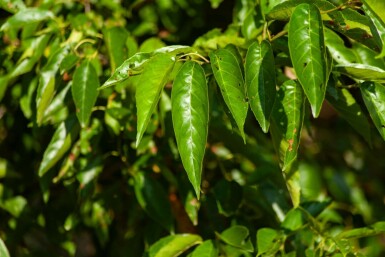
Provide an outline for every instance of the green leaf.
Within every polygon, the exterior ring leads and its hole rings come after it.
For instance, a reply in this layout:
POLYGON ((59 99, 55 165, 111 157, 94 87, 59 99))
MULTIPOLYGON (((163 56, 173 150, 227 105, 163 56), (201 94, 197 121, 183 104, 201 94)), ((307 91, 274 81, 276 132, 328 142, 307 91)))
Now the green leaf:
POLYGON ((245 79, 250 107, 264 132, 267 133, 270 125, 270 117, 274 104, 276 93, 276 78, 273 51, 269 42, 264 39, 261 44, 257 42, 253 43, 248 49, 246 57, 245 70, 245 79))
POLYGON ((326 46, 328 49, 335 62, 342 64, 350 63, 354 63, 358 62, 357 57, 352 49, 346 47, 343 40, 337 33, 330 29, 326 28, 324 30, 325 42, 326 46))
POLYGON ((218 257, 218 250, 212 240, 207 240, 205 241, 197 247, 196 248, 192 253, 191 257, 218 257))
POLYGON ((372 33, 377 43, 382 49, 380 53, 377 57, 378 58, 383 58, 385 55, 385 25, 384 12, 382 11, 385 7, 381 7, 384 8, 382 9, 377 9, 378 6, 384 5, 384 3, 380 1, 375 2, 375 1, 370 0, 368 1, 363 1, 364 3, 363 8, 364 10, 371 22, 370 27, 372 33))
POLYGON ((56 130, 49 144, 44 153, 42 162, 41 162, 38 173, 40 177, 41 177, 61 159, 64 155, 71 147, 79 132, 79 128, 74 117, 70 116, 66 121, 61 123, 56 130))
POLYGON ((364 82, 360 87, 363 99, 371 117, 377 129, 381 135, 385 141, 385 104, 384 106, 385 100, 385 86, 374 82, 364 82))
POLYGON ((256 256, 260 256, 263 254, 266 256, 274 256, 278 252, 280 248, 283 243, 283 239, 281 234, 279 231, 269 228, 262 228, 258 230, 257 235, 257 241, 258 255, 256 256))
POLYGON ((171 98, 172 104, 172 119, 176 138, 179 152, 182 160, 183 165, 192 184, 199 200, 202 169, 202 164, 205 152, 208 130, 209 108, 207 84, 203 68, 197 62, 189 61, 184 64, 179 71, 174 81, 171 98))
POLYGON ((291 59, 299 81, 300 82, 309 101, 311 106, 313 117, 318 117, 320 112, 325 95, 328 76, 326 61, 326 56, 321 15, 317 7, 307 4, 300 4, 294 11, 290 20, 288 36, 289 38, 289 47, 291 59))
POLYGON ((370 126, 367 118, 360 106, 353 97, 348 90, 343 88, 339 89, 335 87, 330 85, 327 89, 327 94, 326 96, 327 100, 346 121, 360 134, 361 134, 366 141, 371 144, 370 130, 370 126))
POLYGON ((0 31, 2 31, 10 29, 16 29, 21 28, 26 25, 29 24, 36 22, 39 22, 47 19, 54 18, 54 14, 50 11, 37 8, 28 8, 21 10, 12 16, 1 26, 0 31))
POLYGON ((237 182, 233 181, 228 181, 222 178, 215 186, 213 191, 216 199, 219 212, 220 213, 227 217, 235 214, 239 208, 242 200, 242 188, 237 182))
POLYGON ((219 6, 223 1, 224 0, 209 0, 211 4, 211 7, 214 9, 218 8, 219 6))
POLYGON ((350 76, 356 79, 361 80, 374 81, 385 82, 385 70, 383 70, 377 67, 363 64, 352 63, 350 64, 344 64, 336 65, 334 66, 335 70, 339 72, 350 76))
POLYGON ((64 58, 68 55, 69 51, 69 46, 65 46, 65 47, 58 49, 49 59, 47 63, 42 70, 40 75, 36 98, 37 120, 37 124, 40 125, 44 116, 47 108, 51 102, 53 97, 55 93, 56 86, 55 79, 56 73, 58 72, 60 65, 64 58))
POLYGON ((254 248, 251 242, 249 235, 249 231, 246 227, 238 225, 236 225, 229 228, 222 232, 219 236, 221 240, 230 245, 241 249, 249 252, 253 252, 254 248))
POLYGON ((379 18, 383 25, 384 23, 385 25, 385 3, 384 1, 372 0, 362 0, 362 1, 366 7, 372 11, 374 15, 375 15, 379 18))
POLYGON ((165 47, 165 43, 158 38, 157 37, 153 37, 146 40, 141 44, 138 51, 141 52, 152 52, 163 47, 165 47))
POLYGON ((299 145, 304 115, 304 99, 301 87, 297 82, 290 80, 284 83, 280 88, 278 92, 272 115, 271 132, 274 145, 279 156, 282 169, 285 170, 296 158, 299 145))
POLYGON ((106 29, 103 34, 104 34, 104 38, 106 46, 107 47, 109 56, 110 62, 111 71, 114 72, 118 66, 119 66, 123 63, 126 58, 127 55, 127 51, 125 47, 126 40, 129 34, 127 30, 122 27, 111 27, 113 28, 106 29))
POLYGON ((163 88, 167 82, 170 74, 173 68, 175 63, 175 59, 172 55, 160 53, 154 56, 149 60, 142 73, 140 77, 136 91, 137 121, 137 129, 136 146, 138 146, 145 131, 147 127, 151 117, 159 100, 161 92, 163 88))
POLYGON ((284 220, 281 224, 281 227, 289 231, 294 231, 300 229, 304 224, 304 218, 301 210, 296 208, 291 210, 286 214, 286 216, 284 220))
POLYGON ((349 239, 365 237, 374 236, 380 234, 385 233, 385 222, 378 222, 370 226, 361 228, 353 229, 346 231, 344 231, 337 235, 336 239, 338 240, 345 239, 349 239))
POLYGON ((139 172, 134 176, 135 181, 134 188, 136 197, 140 205, 153 220, 157 222, 163 227, 169 231, 173 231, 173 216, 171 212, 171 206, 167 194, 161 184, 156 180, 152 178, 144 172, 139 172))
POLYGON ((10 257, 10 255, 5 244, 1 238, 0 239, 0 256, 5 257, 10 257))
POLYGON ((87 126, 90 117, 95 103, 98 95, 99 80, 98 79, 97 74, 91 62, 87 61, 83 61, 81 65, 75 71, 73 79, 72 92, 73 99, 76 107, 76 112, 78 119, 80 123, 83 128, 87 126))
POLYGON ((246 100, 243 73, 243 66, 241 57, 236 47, 232 45, 229 45, 224 48, 210 53, 211 65, 215 78, 221 90, 222 95, 226 104, 230 111, 240 131, 243 140, 245 141, 244 126, 245 120, 247 115, 248 107, 246 100))
POLYGON ((163 238, 158 241, 150 247, 149 252, 149 257, 175 257, 180 255, 193 246, 202 242, 202 238, 198 235, 190 234, 179 234, 175 235, 171 235, 163 238))

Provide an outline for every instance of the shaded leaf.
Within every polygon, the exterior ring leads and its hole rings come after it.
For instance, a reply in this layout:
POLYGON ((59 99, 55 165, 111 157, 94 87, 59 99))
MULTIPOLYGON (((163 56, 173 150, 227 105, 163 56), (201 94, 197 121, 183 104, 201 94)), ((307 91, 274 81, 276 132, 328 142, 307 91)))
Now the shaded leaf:
POLYGON ((175 257, 180 255, 193 246, 202 242, 202 238, 198 235, 190 234, 178 234, 174 235, 171 235, 163 238, 158 241, 150 247, 149 252, 149 257, 175 257))
POLYGON ((50 11, 37 8, 27 8, 21 10, 12 16, 1 26, 0 30, 16 29, 24 26, 31 23, 38 22, 42 21, 47 19, 54 18, 54 14, 50 11))
POLYGON ((367 227, 353 229, 346 231, 344 231, 337 235, 337 240, 344 239, 348 239, 365 237, 374 236, 380 234, 385 233, 385 222, 379 222, 367 227))
POLYGON ((192 252, 191 257, 218 257, 218 252, 219 252, 217 248, 212 240, 206 240, 201 244, 192 252))
POLYGON ((81 65, 77 68, 74 74, 72 88, 72 94, 73 98, 76 108, 76 113, 79 121, 82 127, 86 127, 88 123, 90 116, 98 95, 99 80, 98 79, 97 74, 91 62, 87 61, 83 61, 81 65))
POLYGON ((352 63, 350 64, 345 64, 335 65, 335 70, 359 80, 375 81, 384 82, 385 80, 385 70, 383 70, 377 67, 363 64, 352 63))
POLYGON ((241 186, 237 182, 233 181, 228 181, 223 179, 216 183, 214 190, 214 194, 216 199, 219 212, 225 216, 228 217, 235 214, 241 204, 243 191, 241 186))
POLYGON ((284 83, 280 88, 278 92, 272 115, 271 132, 274 145, 279 156, 282 169, 285 170, 296 159, 300 138, 304 115, 304 99, 301 87, 297 82, 290 80, 284 83))
POLYGON ((208 130, 209 109, 207 84, 203 68, 196 62, 191 61, 184 64, 179 71, 174 81, 171 98, 172 104, 172 119, 176 138, 179 152, 180 153, 183 165, 194 188, 196 194, 199 200, 202 168, 202 164, 205 152, 208 130))
POLYGON ((247 90, 247 94, 250 106, 264 133, 267 133, 270 125, 270 117, 274 104, 276 93, 276 82, 275 67, 273 51, 269 42, 264 39, 261 44, 257 42, 253 43, 248 49, 246 57, 245 70, 245 79, 247 90))
POLYGON ((247 114, 248 106, 246 100, 243 73, 243 66, 241 57, 236 47, 232 45, 229 45, 224 48, 210 53, 211 65, 215 78, 221 90, 222 95, 226 104, 230 111, 240 131, 242 137, 245 142, 244 125, 247 114))
POLYGON ((251 242, 249 235, 249 231, 246 227, 238 225, 236 225, 229 228, 222 232, 219 236, 220 239, 226 243, 237 248, 250 252, 254 252, 254 248, 251 242))
POLYGON ((385 86, 374 82, 364 82, 360 87, 363 98, 366 106, 372 119, 374 124, 384 140, 385 140, 385 86))
POLYGON ((323 32, 323 27, 320 12, 316 6, 307 4, 302 4, 297 6, 292 15, 289 26, 289 47, 291 59, 297 76, 310 103, 312 111, 313 117, 318 117, 320 112, 325 95, 328 75, 325 57, 326 57, 323 32))

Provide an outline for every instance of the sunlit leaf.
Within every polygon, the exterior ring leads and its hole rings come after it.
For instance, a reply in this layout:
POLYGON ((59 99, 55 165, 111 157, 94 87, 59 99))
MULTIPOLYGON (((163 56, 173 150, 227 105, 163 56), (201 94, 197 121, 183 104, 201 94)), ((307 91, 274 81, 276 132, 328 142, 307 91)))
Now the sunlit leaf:
POLYGON ((175 235, 171 235, 163 238, 158 241, 150 247, 149 252, 149 257, 175 257, 180 255, 193 246, 198 244, 202 242, 202 238, 198 235, 190 234, 177 234, 175 235))
POLYGON ((126 58, 127 54, 127 50, 125 49, 126 37, 127 39, 129 33, 122 27, 111 27, 113 28, 106 29, 103 34, 104 34, 104 38, 108 52, 110 60, 111 71, 114 72, 118 66, 119 66, 123 63, 126 58))
POLYGON ((5 30, 9 29, 20 28, 28 24, 41 21, 52 18, 54 18, 54 14, 51 11, 45 10, 38 8, 27 8, 22 10, 21 10, 14 15, 10 18, 1 26, 0 30, 5 30))
POLYGON ((5 244, 1 238, 0 239, 0 256, 5 257, 10 257, 9 253, 5 244))
POLYGON ((258 230, 257 235, 257 242, 258 256, 264 255, 269 256, 274 256, 279 250, 282 244, 283 238, 280 232, 276 230, 269 228, 262 228, 258 230))
POLYGON ((196 247, 196 248, 192 253, 191 257, 218 257, 218 252, 219 252, 217 248, 212 240, 207 240, 203 242, 203 243, 196 247))
POLYGON ((381 69, 377 67, 363 64, 351 63, 352 64, 347 64, 335 65, 335 70, 342 73, 350 76, 356 79, 361 80, 374 81, 385 82, 385 70, 381 69))
POLYGON ((254 248, 251 242, 249 234, 249 230, 246 227, 238 225, 236 225, 229 228, 224 231, 219 235, 218 235, 221 240, 228 244, 232 246, 249 252, 253 252, 254 248))
POLYGON ((341 233, 337 235, 337 240, 344 239, 348 239, 365 237, 374 236, 380 234, 385 233, 385 222, 379 222, 367 227, 353 229, 341 232, 341 233))

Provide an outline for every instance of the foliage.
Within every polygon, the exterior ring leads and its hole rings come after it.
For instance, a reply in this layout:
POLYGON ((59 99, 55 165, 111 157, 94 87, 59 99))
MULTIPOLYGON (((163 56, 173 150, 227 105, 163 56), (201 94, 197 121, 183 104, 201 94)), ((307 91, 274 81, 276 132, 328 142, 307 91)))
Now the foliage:
POLYGON ((208 256, 383 256, 385 252, 384 159, 385 141, 385 3, 372 0, 248 0, 226 1, 216 0, 94 1, 39 1, 1 0, 0 59, 0 256, 208 256))

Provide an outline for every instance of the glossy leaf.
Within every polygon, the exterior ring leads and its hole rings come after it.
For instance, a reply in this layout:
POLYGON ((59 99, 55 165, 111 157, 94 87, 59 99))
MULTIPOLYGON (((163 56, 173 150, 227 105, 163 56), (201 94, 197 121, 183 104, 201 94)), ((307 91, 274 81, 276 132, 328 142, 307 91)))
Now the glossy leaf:
POLYGON ((365 5, 368 8, 375 13, 373 14, 376 15, 384 25, 385 23, 385 3, 384 1, 372 0, 362 0, 362 1, 365 5))
POLYGON ((65 47, 58 49, 50 58, 47 63, 42 70, 41 75, 40 73, 39 83, 37 91, 36 101, 37 117, 37 121, 38 125, 41 125, 45 112, 47 108, 51 102, 56 90, 55 76, 59 69, 60 65, 64 58, 68 55, 69 51, 69 47, 65 45, 65 47))
POLYGON ((196 249, 192 252, 191 257, 218 257, 218 252, 219 252, 217 248, 212 240, 207 240, 203 242, 203 243, 196 247, 196 249))
POLYGON ((106 29, 103 34, 104 34, 104 38, 108 51, 110 63, 111 70, 113 73, 116 69, 118 67, 123 63, 126 58, 127 54, 127 49, 126 51, 125 45, 126 37, 127 39, 129 33, 122 27, 111 27, 113 28, 106 29))
POLYGON ((44 153, 43 158, 40 165, 38 173, 40 177, 41 177, 61 159, 64 155, 70 148, 78 135, 79 131, 79 128, 74 117, 70 116, 66 121, 61 123, 57 128, 51 140, 44 153))
POLYGON ((163 88, 167 82, 170 74, 173 68, 175 61, 175 57, 167 54, 157 54, 150 59, 144 69, 140 77, 136 91, 137 121, 137 129, 136 146, 138 146, 145 131, 147 127, 151 117, 159 100, 161 92, 163 88))
POLYGON ((52 18, 54 18, 54 14, 50 11, 37 8, 28 8, 21 10, 14 15, 10 18, 1 26, 0 30, 3 31, 1 30, 15 29, 20 28, 28 24, 52 18))
POLYGON ((285 82, 280 88, 277 94, 276 104, 274 106, 272 117, 271 131, 273 142, 280 159, 280 163, 283 170, 286 170, 292 162, 296 159, 300 138, 304 115, 304 96, 300 85, 296 82, 291 80, 285 82))
POLYGON ((179 151, 183 165, 192 184, 199 200, 202 168, 202 164, 205 152, 208 130, 209 109, 207 84, 203 68, 196 62, 191 61, 184 64, 179 71, 174 81, 171 98, 172 104, 172 117, 175 134, 179 151))
POLYGON ((363 8, 368 17, 371 21, 371 31, 377 43, 382 49, 380 53, 377 57, 378 58, 383 58, 385 55, 385 16, 383 11, 385 7, 380 6, 385 4, 384 3, 380 1, 375 2, 375 1, 370 0, 368 1, 364 1, 364 3, 363 8), (382 7, 382 9, 378 9, 378 7, 382 7))
POLYGON ((202 242, 202 238, 198 235, 190 234, 177 234, 175 235, 171 235, 163 238, 158 241, 150 247, 149 252, 149 257, 175 257, 180 255, 193 246, 198 244, 202 242))
POLYGON ((246 100, 243 73, 243 66, 241 57, 236 47, 232 45, 229 45, 224 48, 210 53, 211 65, 215 78, 221 90, 222 95, 226 104, 230 111, 240 131, 242 137, 245 142, 244 125, 247 114, 248 106, 246 100))
POLYGON ((361 134, 366 141, 371 145, 370 128, 369 123, 367 118, 360 106, 353 97, 348 90, 343 88, 341 89, 332 86, 328 86, 326 98, 327 100, 337 111, 357 132, 361 134))
POLYGON ((360 80, 375 81, 384 82, 385 80, 385 70, 383 70, 377 67, 363 64, 351 63, 352 64, 335 65, 335 70, 342 73, 350 76, 356 79, 360 80))
POLYGON ((276 93, 276 82, 275 67, 273 51, 269 42, 265 40, 261 43, 255 42, 248 49, 246 57, 245 70, 245 79, 247 90, 247 94, 250 106, 264 133, 267 133, 270 125, 270 117, 274 104, 276 93))
POLYGON ((335 32, 330 29, 326 28, 324 30, 325 42, 326 46, 328 49, 331 55, 336 62, 341 64, 354 63, 358 62, 357 57, 352 49, 345 46, 345 44, 342 38, 335 32))
POLYGON ((374 124, 384 140, 385 140, 385 104, 384 106, 385 100, 385 86, 378 83, 372 82, 364 82, 360 87, 363 98, 366 106, 372 119, 374 124))
POLYGON ((0 239, 0 256, 5 257, 10 257, 10 255, 5 244, 1 238, 0 239))
POLYGON ((92 64, 88 61, 84 61, 76 70, 74 74, 72 88, 72 94, 73 98, 76 108, 76 113, 79 121, 82 127, 86 127, 88 123, 90 116, 98 95, 99 80, 98 79, 97 74, 92 64))
POLYGON ((264 255, 269 256, 275 256, 275 255, 279 250, 283 242, 282 243, 283 239, 282 236, 279 231, 269 228, 262 228, 258 230, 257 235, 257 240, 258 256, 264 255))
POLYGON ((139 172, 134 177, 135 181, 134 188, 136 197, 140 205, 153 220, 159 223, 163 227, 169 231, 173 231, 173 216, 171 212, 171 208, 170 203, 168 199, 167 194, 162 186, 159 182, 143 172, 139 172))
POLYGON ((323 32, 323 27, 320 12, 316 6, 307 4, 300 4, 294 11, 290 20, 288 36, 289 38, 289 47, 291 59, 298 79, 310 103, 312 111, 313 117, 318 117, 320 112, 325 95, 328 75, 326 64, 326 57, 323 32))
POLYGON ((236 225, 229 228, 222 232, 219 236, 221 240, 228 244, 232 246, 249 252, 253 252, 254 248, 251 242, 249 235, 249 231, 246 227, 238 225, 236 225))

